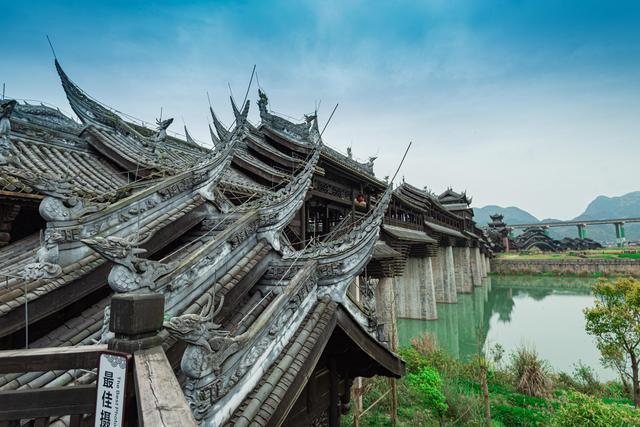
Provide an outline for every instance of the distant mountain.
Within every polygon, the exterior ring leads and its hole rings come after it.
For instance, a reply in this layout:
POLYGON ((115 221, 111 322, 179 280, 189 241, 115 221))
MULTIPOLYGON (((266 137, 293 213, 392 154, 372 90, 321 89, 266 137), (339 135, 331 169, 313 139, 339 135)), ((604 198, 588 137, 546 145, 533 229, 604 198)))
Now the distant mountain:
MULTIPOLYGON (((640 217, 640 190, 616 197, 599 196, 590 203, 582 214, 578 216, 573 220, 587 220, 640 217)), ((494 205, 490 205, 480 208, 474 208, 474 218, 480 226, 484 226, 491 221, 489 216, 495 213, 502 213, 505 217, 505 223, 510 224, 541 223, 559 221, 555 219, 545 219, 540 221, 532 215, 525 211, 516 207, 509 207, 505 208, 494 205)), ((615 241, 615 233, 613 225, 588 226, 587 231, 588 237, 603 243, 615 241)), ((563 237, 577 237, 576 227, 559 227, 550 229, 550 236, 559 239, 563 237)), ((625 224, 625 233, 628 240, 640 240, 640 223, 625 224)))
POLYGON ((482 227, 491 222, 490 215, 497 213, 503 214, 505 223, 510 224, 523 224, 536 223, 540 222, 536 217, 521 209, 516 207, 508 207, 506 208, 495 205, 489 205, 481 208, 474 208, 474 221, 482 227))
POLYGON ((585 220, 592 219, 623 218, 640 217, 640 190, 617 197, 613 197, 599 196, 591 202, 583 213, 575 218, 585 220))

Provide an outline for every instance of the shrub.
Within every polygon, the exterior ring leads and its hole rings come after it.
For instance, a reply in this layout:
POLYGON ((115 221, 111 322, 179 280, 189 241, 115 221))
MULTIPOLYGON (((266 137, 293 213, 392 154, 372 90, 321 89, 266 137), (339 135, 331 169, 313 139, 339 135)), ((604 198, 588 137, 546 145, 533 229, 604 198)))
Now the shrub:
POLYGON ((579 361, 574 367, 573 378, 576 385, 577 391, 594 396, 603 396, 603 388, 596 376, 592 368, 579 361))
POLYGON ((515 386, 518 391, 529 396, 540 397, 548 397, 551 384, 549 369, 544 361, 539 358, 536 351, 525 347, 521 347, 511 356, 511 369, 513 373, 515 381, 515 386))
POLYGON ((579 393, 569 393, 562 399, 560 407, 555 413, 552 419, 552 426, 573 427, 622 427, 636 425, 640 425, 640 413, 636 412, 631 406, 615 404, 607 404, 598 399, 579 393))
POLYGON ((402 348, 398 351, 401 357, 405 362, 406 371, 409 373, 417 372, 419 369, 430 366, 426 357, 420 354, 415 348, 411 347, 406 348, 402 348))
POLYGON ((448 409, 445 397, 442 391, 442 380, 438 372, 434 369, 430 367, 423 367, 415 373, 411 373, 407 375, 407 381, 410 386, 418 391, 424 403, 436 417, 442 418, 448 409))

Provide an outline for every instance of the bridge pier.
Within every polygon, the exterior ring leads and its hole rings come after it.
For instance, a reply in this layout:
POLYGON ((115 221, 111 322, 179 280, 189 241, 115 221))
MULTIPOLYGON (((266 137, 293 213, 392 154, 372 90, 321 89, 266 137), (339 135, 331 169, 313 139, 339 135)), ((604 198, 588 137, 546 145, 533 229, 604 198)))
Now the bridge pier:
POLYGON ((472 275, 474 287, 478 287, 482 284, 481 280, 480 261, 480 255, 479 248, 475 247, 476 248, 471 248, 471 252, 470 261, 472 275))
POLYGON ((583 239, 584 239, 587 237, 586 224, 582 223, 577 225, 578 233, 578 238, 583 239))
POLYGON ((619 222, 614 224, 615 228, 616 238, 616 242, 618 247, 623 247, 625 243, 626 238, 625 237, 624 222, 619 222))
POLYGON ((465 247, 463 252, 464 264, 465 281, 464 281, 466 292, 473 292, 474 284, 472 264, 472 248, 468 247, 465 247))
POLYGON ((445 255, 444 248, 438 246, 437 252, 437 256, 430 258, 432 264, 433 278, 436 300, 439 303, 443 303, 447 302, 447 296, 445 290, 445 255))
POLYGON ((444 249, 444 287, 444 303, 457 303, 457 293, 456 278, 455 265, 453 251, 453 246, 446 246, 444 249))
POLYGON ((454 250, 454 260, 456 268, 456 287, 458 293, 470 293, 473 288, 469 270, 470 268, 468 260, 469 247, 456 247, 454 250))
POLYGON ((432 263, 432 259, 427 257, 423 258, 409 257, 406 264, 402 275, 396 279, 397 286, 396 287, 398 297, 397 312, 398 317, 405 318, 425 320, 437 320, 436 293, 434 286, 435 274, 432 263))
POLYGON ((376 301, 377 319, 380 330, 381 338, 383 342, 388 342, 391 348, 398 348, 398 340, 396 320, 397 316, 396 309, 396 295, 395 282, 393 277, 384 277, 379 279, 376 289, 376 301))

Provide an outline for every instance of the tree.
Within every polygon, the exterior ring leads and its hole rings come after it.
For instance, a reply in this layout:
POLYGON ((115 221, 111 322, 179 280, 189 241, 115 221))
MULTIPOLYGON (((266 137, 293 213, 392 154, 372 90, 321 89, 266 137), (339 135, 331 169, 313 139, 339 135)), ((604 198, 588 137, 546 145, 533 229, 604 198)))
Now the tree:
POLYGON ((596 337, 597 345, 605 365, 616 368, 632 382, 633 398, 636 407, 640 406, 639 366, 640 360, 640 280, 629 278, 619 278, 612 282, 604 280, 594 286, 593 291, 596 298, 595 306, 584 310, 586 321, 586 332, 596 337))

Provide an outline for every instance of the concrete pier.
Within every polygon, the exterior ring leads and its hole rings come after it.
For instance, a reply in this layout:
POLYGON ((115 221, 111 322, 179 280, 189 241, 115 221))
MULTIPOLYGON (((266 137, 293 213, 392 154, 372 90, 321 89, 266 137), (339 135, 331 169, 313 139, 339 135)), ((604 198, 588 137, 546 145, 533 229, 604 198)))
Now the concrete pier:
POLYGON ((432 320, 437 319, 436 296, 436 292, 434 286, 434 280, 436 275, 431 262, 430 258, 419 258, 409 257, 402 276, 395 279, 397 283, 397 313, 398 317, 426 320, 432 320))
POLYGON ((392 347, 397 349, 398 343, 398 338, 396 322, 395 320, 397 317, 395 299, 396 301, 396 295, 394 279, 390 277, 380 278, 376 290, 376 302, 377 318, 379 330, 379 336, 382 341, 396 344, 392 347))
POLYGON ((457 247, 453 249, 454 255, 454 260, 456 275, 456 288, 458 293, 471 293, 473 288, 470 272, 470 268, 468 260, 468 255, 469 247, 457 247))
POLYGON ((442 302, 447 303, 453 303, 457 302, 457 294, 455 266, 453 251, 453 246, 446 246, 444 249, 444 267, 443 271, 444 277, 443 276, 444 288, 444 298, 442 302))
POLYGON ((445 289, 445 279, 444 275, 445 261, 445 251, 443 247, 439 247, 437 251, 437 256, 430 258, 432 264, 433 280, 436 298, 437 303, 443 303, 447 302, 447 299, 445 289))
POLYGON ((476 287, 481 286, 481 277, 479 269, 478 258, 478 248, 470 248, 470 255, 469 262, 471 269, 472 278, 473 286, 476 287))

